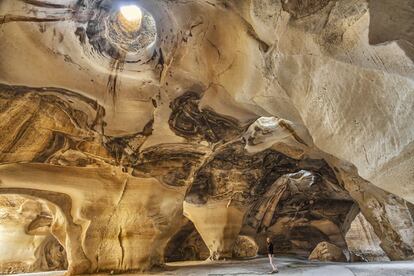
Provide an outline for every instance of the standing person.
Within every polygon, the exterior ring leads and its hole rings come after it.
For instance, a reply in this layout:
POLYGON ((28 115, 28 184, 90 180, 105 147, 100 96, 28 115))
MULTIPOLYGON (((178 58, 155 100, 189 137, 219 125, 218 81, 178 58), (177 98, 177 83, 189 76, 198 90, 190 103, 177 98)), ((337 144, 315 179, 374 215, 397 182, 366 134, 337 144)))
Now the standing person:
POLYGON ((270 238, 268 236, 266 240, 267 241, 268 249, 268 255, 271 267, 272 267, 272 271, 268 274, 278 273, 278 271, 277 266, 273 264, 273 243, 272 243, 270 238))

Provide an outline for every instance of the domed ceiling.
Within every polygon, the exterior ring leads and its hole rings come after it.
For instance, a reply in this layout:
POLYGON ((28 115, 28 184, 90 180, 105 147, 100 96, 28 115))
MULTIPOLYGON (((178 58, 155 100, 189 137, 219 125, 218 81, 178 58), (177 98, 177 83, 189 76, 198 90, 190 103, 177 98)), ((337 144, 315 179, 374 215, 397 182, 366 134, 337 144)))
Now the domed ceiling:
MULTIPOLYGON (((344 1, 324 0, 118 0, 2 0, 0 4, 0 191, 3 200, 0 207, 16 211, 25 199, 37 209, 3 221, 7 229, 16 227, 16 218, 22 221, 19 232, 27 244, 35 244, 27 235, 47 235, 43 232, 27 231, 29 225, 51 234, 38 245, 59 259, 53 267, 65 267, 67 258, 69 273, 145 270, 161 265, 186 243, 202 243, 212 260, 233 257, 237 243, 254 241, 262 253, 266 236, 273 236, 277 252, 308 256, 319 243, 326 241, 344 249, 348 248, 345 237, 355 217, 361 213, 372 227, 385 253, 392 260, 414 259, 414 247, 414 3, 409 0, 344 1), (46 218, 35 227, 31 223, 40 215, 46 218)), ((39 269, 49 269, 44 263, 37 262, 39 269)), ((13 262, 0 257, 0 263, 13 262)))

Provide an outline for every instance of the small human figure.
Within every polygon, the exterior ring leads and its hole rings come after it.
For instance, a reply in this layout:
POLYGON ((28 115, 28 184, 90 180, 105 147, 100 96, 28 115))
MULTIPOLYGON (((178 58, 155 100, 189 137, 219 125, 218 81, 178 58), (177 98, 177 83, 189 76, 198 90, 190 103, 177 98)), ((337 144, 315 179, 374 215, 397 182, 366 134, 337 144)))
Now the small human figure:
POLYGON ((272 243, 270 238, 268 236, 266 240, 267 241, 268 249, 268 255, 271 267, 272 267, 272 271, 268 274, 278 273, 278 270, 276 265, 274 265, 273 260, 273 243, 272 243))

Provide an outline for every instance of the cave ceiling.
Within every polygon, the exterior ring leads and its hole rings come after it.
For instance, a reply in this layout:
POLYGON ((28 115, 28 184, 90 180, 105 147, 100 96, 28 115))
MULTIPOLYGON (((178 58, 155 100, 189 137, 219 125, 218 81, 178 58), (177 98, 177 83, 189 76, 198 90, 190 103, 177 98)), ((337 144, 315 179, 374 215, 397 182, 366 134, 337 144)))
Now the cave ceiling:
MULTIPOLYGON (((361 212, 373 228, 389 258, 395 260, 414 259, 414 119, 414 4, 410 0, 346 1, 322 0, 127 0, 2 0, 0 6, 0 194, 23 196, 46 207, 49 231, 64 248, 70 273, 143 270, 162 265, 166 254, 188 241, 202 241, 212 260, 234 256, 234 245, 254 239, 261 251, 267 234, 275 238, 278 252, 308 256, 319 243, 327 241, 341 248, 347 248, 345 236, 354 218, 361 212), (137 5, 139 9, 131 18, 120 12, 125 5, 137 5)), ((59 249, 59 245, 48 240, 43 247, 59 249)))

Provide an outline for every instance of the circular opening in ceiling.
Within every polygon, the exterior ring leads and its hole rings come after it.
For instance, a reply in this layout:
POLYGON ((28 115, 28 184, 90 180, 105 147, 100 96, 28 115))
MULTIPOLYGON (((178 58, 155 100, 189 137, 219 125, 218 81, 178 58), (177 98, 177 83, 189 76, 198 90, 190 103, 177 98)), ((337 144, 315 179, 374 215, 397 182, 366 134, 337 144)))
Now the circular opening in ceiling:
POLYGON ((96 53, 110 58, 124 61, 130 63, 136 63, 143 64, 151 60, 154 55, 154 50, 156 46, 157 38, 157 29, 156 22, 152 14, 145 9, 134 3, 129 2, 122 5, 98 6, 99 12, 94 13, 97 15, 89 20, 86 32, 88 38, 96 53))
POLYGON ((142 17, 142 12, 140 8, 138 6, 134 5, 124 5, 126 6, 121 6, 120 10, 121 14, 126 20, 134 22, 136 21, 140 21, 142 17))
POLYGON ((125 5, 120 7, 120 9, 118 17, 119 21, 126 30, 132 32, 132 31, 136 31, 140 29, 143 15, 141 9, 136 5, 125 5))

